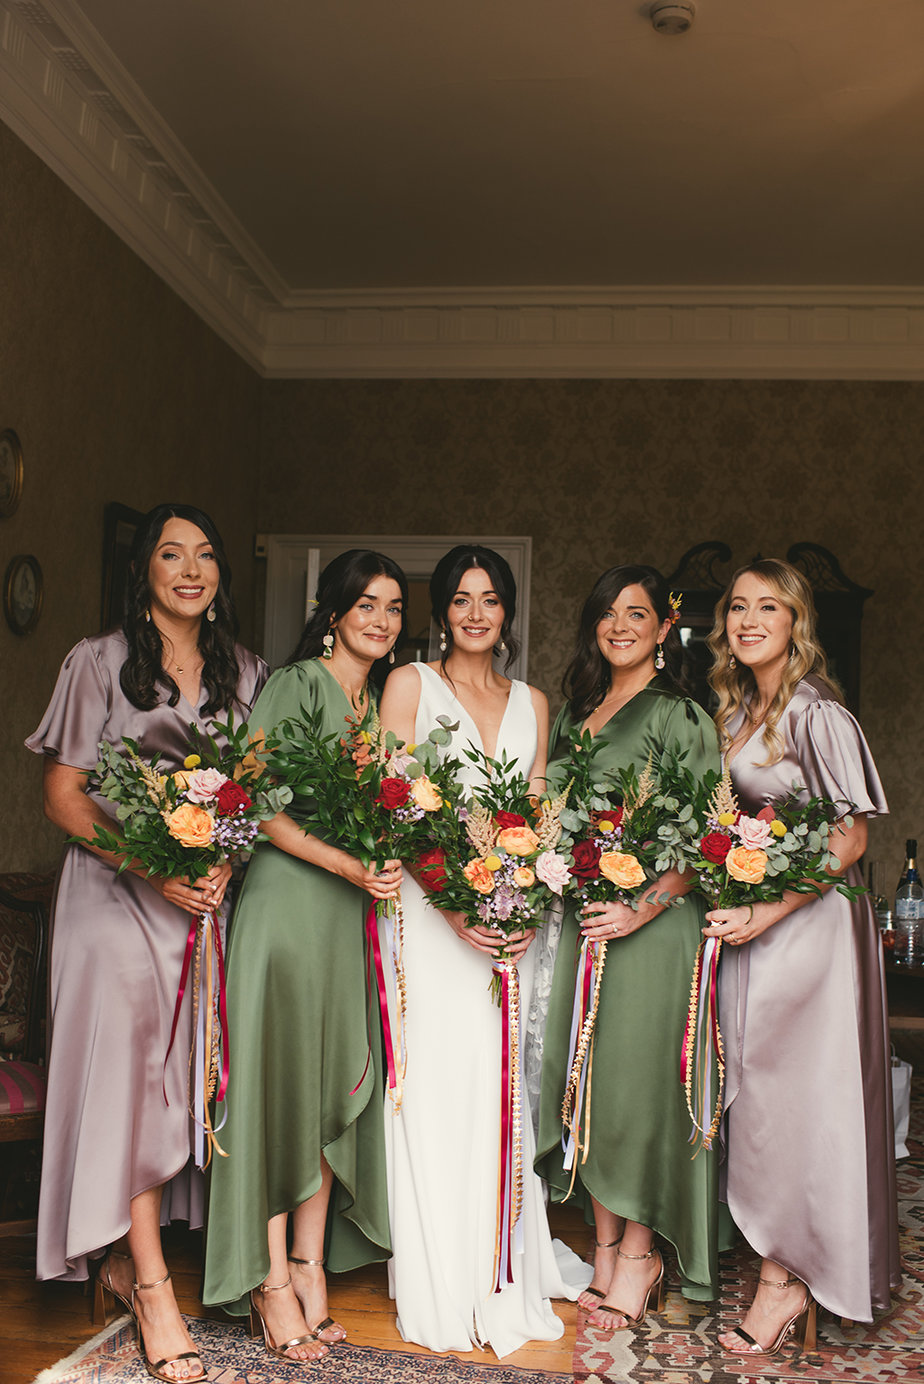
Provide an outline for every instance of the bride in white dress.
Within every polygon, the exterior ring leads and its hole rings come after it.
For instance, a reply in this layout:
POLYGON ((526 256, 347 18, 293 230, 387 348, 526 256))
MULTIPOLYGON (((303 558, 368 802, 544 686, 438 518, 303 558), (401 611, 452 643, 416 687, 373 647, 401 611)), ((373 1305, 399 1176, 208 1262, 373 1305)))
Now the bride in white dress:
MULTIPOLYGON (((534 1143, 530 1119, 523 1119, 523 1250, 513 1260, 513 1284, 492 1293, 497 1223, 501 1085, 501 1014, 489 991, 493 958, 499 949, 499 933, 481 926, 465 927, 465 916, 432 908, 417 882, 405 871, 403 885, 407 1068, 399 1112, 386 1100, 386 1143, 393 1254, 388 1273, 402 1337, 436 1351, 463 1351, 490 1346, 500 1358, 531 1340, 557 1340, 565 1329, 548 1301, 553 1297, 575 1298, 589 1280, 590 1269, 560 1243, 557 1255, 548 1228, 541 1182, 532 1171, 534 1143)), ((494 670, 494 652, 516 654, 509 631, 515 611, 515 585, 508 564, 490 549, 464 545, 449 552, 436 567, 430 585, 434 617, 441 627, 441 661, 398 668, 387 679, 381 706, 382 725, 410 744, 424 739, 442 714, 460 723, 450 751, 460 755, 469 743, 494 759, 505 753, 544 790, 549 707, 543 694, 494 670)), ((533 970, 532 931, 507 944, 519 961, 521 1015, 529 1012, 533 970)), ((479 768, 471 764, 464 773, 467 784, 478 784, 479 768)))

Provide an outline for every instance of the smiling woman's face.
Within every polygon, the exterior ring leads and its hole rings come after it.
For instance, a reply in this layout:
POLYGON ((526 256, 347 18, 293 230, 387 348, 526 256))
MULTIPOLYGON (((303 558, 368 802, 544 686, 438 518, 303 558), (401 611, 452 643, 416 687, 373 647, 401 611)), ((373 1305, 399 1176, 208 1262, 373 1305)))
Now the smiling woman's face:
POLYGON ((755 672, 782 670, 788 660, 793 624, 793 614, 764 579, 747 571, 735 583, 726 618, 726 631, 730 652, 738 662, 755 672))
POLYGON ((148 574, 152 613, 160 613, 172 619, 200 619, 217 593, 220 580, 218 563, 211 543, 201 529, 187 520, 174 517, 166 521, 149 563, 148 574))

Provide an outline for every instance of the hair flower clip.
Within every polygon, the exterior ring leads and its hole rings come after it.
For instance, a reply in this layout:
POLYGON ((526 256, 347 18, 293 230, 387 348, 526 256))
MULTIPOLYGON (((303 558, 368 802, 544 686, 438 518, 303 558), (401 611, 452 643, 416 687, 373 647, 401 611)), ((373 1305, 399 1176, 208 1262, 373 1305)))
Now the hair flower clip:
POLYGON ((669 617, 672 625, 676 624, 680 616, 682 601, 682 593, 678 593, 670 592, 668 602, 671 613, 669 617))

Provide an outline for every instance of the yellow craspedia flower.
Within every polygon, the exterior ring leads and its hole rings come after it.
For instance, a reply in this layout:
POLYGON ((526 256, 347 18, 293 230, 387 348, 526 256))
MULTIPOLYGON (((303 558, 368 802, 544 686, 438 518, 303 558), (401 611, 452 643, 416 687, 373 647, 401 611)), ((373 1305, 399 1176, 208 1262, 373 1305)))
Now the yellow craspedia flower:
POLYGON ((785 823, 778 819, 774 819, 770 824, 770 830, 773 835, 779 838, 785 836, 787 829, 785 823))
POLYGON ((737 814, 733 812, 724 812, 718 815, 718 823, 722 826, 729 826, 734 825, 737 819, 737 814))
POLYGON ((361 731, 359 737, 362 743, 367 744, 371 744, 372 739, 371 734, 367 731, 361 731))
POLYGON ((597 824, 597 828, 601 833, 608 834, 614 832, 615 828, 614 824, 608 820, 602 820, 597 824))
POLYGON ((499 856, 495 854, 491 854, 484 858, 484 864, 488 870, 494 872, 500 869, 503 862, 499 856))
POLYGON ((188 770, 192 770, 198 767, 201 763, 201 757, 197 754, 190 754, 183 760, 183 767, 188 770))

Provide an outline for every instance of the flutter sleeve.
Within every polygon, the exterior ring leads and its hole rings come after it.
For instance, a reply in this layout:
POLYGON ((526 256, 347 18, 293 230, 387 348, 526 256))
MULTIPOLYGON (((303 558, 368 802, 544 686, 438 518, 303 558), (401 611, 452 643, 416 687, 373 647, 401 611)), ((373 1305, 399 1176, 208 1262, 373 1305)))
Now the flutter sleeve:
POLYGON ((67 656, 61 668, 52 697, 39 727, 25 742, 28 749, 56 759, 62 763, 88 772, 95 769, 98 759, 98 746, 111 711, 113 691, 89 641, 83 639, 67 656))
POLYGON ((847 709, 834 700, 817 700, 812 702, 795 718, 792 728, 793 742, 804 785, 810 794, 824 796, 838 804, 838 814, 860 813, 872 816, 887 814, 889 809, 875 763, 859 724, 847 709))
POLYGON ((267 737, 277 730, 281 722, 287 719, 301 720, 306 712, 313 712, 317 707, 316 670, 305 664, 295 664, 282 667, 271 674, 256 700, 249 721, 251 731, 262 730, 267 737))
POLYGON ((671 707, 663 731, 663 750, 668 753, 675 751, 680 755, 680 764, 700 780, 707 772, 720 769, 721 765, 716 729, 712 719, 697 703, 688 698, 676 699, 671 707))

